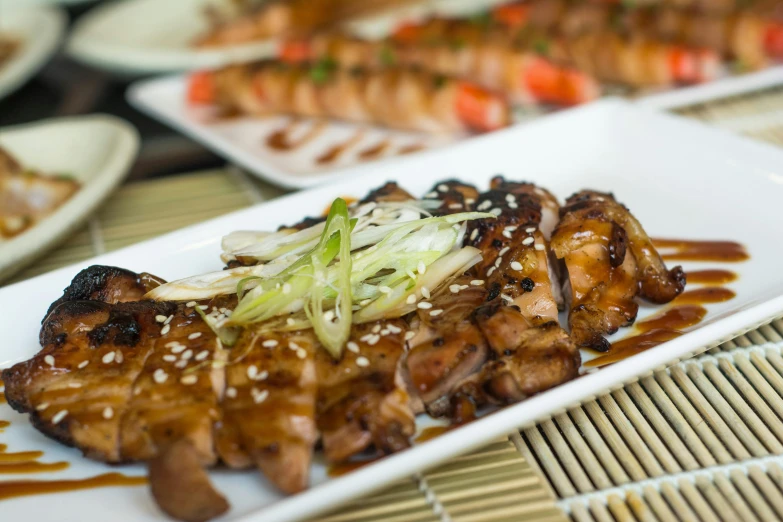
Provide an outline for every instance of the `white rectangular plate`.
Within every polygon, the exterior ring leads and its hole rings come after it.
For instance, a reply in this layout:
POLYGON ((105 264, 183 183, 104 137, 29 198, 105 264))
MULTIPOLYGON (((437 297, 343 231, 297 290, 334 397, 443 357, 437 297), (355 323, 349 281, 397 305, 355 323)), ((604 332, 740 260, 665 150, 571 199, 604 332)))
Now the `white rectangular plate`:
MULTIPOLYGON (((516 428, 529 425, 723 339, 783 312, 783 273, 779 270, 778 231, 783 218, 783 151, 694 123, 615 100, 608 100, 466 142, 460 147, 427 152, 391 163, 370 164, 351 179, 281 198, 63 269, 0 290, 0 368, 28 358, 39 350, 37 335, 44 312, 78 270, 95 262, 148 271, 169 279, 219 269, 220 237, 233 230, 260 227, 269 230, 319 212, 337 195, 360 195, 388 180, 395 180, 414 194, 423 194, 437 180, 453 176, 485 188, 491 176, 501 173, 514 180, 529 180, 543 185, 562 198, 586 186, 612 192, 633 211, 653 236, 699 239, 736 239, 747 246, 752 259, 730 267, 741 275, 731 287, 738 295, 732 301, 708 306, 709 315, 699 327, 681 337, 509 407, 437 438, 338 478, 329 479, 322 463, 313 464, 312 489, 288 498, 281 497, 255 472, 214 472, 215 484, 228 496, 233 508, 226 519, 286 522, 303 519, 477 447, 516 428)), ((61 495, 54 500, 31 497, 0 502, 4 519, 99 521, 162 520, 144 488, 95 490, 61 495)), ((46 461, 69 460, 72 468, 55 476, 83 477, 114 469, 80 458, 77 451, 62 447, 38 434, 23 417, 2 406, 0 418, 13 422, 0 439, 12 451, 46 449, 46 461)), ((640 319, 659 310, 645 305, 640 312, 640 319)), ((143 474, 140 465, 123 468, 126 473, 143 474)), ((715 264, 686 264, 686 270, 715 264)))

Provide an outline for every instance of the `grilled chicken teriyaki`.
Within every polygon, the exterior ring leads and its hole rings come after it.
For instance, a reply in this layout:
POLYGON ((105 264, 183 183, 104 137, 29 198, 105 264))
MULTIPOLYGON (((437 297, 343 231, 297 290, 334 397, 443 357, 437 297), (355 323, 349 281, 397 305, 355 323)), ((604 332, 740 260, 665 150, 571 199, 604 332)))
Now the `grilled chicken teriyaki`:
POLYGON ((616 332, 619 327, 633 324, 639 307, 635 299, 637 295, 656 304, 667 303, 681 293, 685 285, 685 274, 680 266, 668 270, 638 220, 610 194, 591 191, 582 191, 570 197, 561 211, 561 219, 552 238, 552 249, 557 258, 564 260, 568 273, 565 295, 569 301, 569 324, 572 338, 578 345, 606 351, 610 346, 604 335, 616 332))
MULTIPOLYGON (((422 411, 460 423, 474 418, 477 408, 517 401, 576 377, 581 360, 576 346, 605 347, 604 335, 635 319, 637 295, 656 303, 668 302, 683 290, 682 269, 667 270, 636 219, 610 195, 587 191, 572 196, 561 210, 554 195, 532 184, 512 182, 497 177, 485 193, 454 179, 438 183, 419 201, 391 181, 372 192, 353 207, 356 216, 348 235, 362 245, 340 253, 339 263, 352 259, 351 280, 341 287, 338 278, 323 290, 330 300, 349 299, 352 306, 316 309, 302 297, 287 303, 282 314, 241 324, 235 320, 250 293, 243 286, 248 280, 279 277, 279 267, 262 277, 267 264, 290 262, 291 249, 301 248, 292 238, 326 236, 326 252, 340 250, 326 231, 332 218, 309 218, 271 234, 247 231, 224 239, 224 257, 235 268, 167 284, 154 276, 112 267, 93 266, 79 273, 47 312, 40 332, 41 353, 2 372, 8 403, 18 411, 29 413, 34 427, 59 441, 80 448, 87 457, 111 463, 148 461, 152 493, 160 506, 173 517, 189 521, 203 521, 226 512, 229 504, 211 485, 205 469, 221 462, 232 468, 256 468, 281 491, 292 494, 307 487, 314 450, 321 447, 328 462, 342 462, 368 452, 387 454, 407 448, 415 431, 414 415, 422 411), (339 323, 338 313, 352 313, 340 351, 332 350, 326 329, 339 323), (249 246, 272 236, 281 240, 282 258, 263 258, 249 246), (556 321, 563 301, 558 272, 568 268, 566 288, 571 336, 556 321), (386 299, 391 313, 367 316, 369 310, 386 299), (398 252, 383 250, 393 238, 408 238, 398 252), (384 252, 381 264, 361 265, 378 249, 384 252), (362 266, 376 267, 360 277, 355 275, 362 266)), ((302 290, 282 280, 264 292, 278 296, 302 290)), ((308 286, 332 272, 314 272, 308 286)))

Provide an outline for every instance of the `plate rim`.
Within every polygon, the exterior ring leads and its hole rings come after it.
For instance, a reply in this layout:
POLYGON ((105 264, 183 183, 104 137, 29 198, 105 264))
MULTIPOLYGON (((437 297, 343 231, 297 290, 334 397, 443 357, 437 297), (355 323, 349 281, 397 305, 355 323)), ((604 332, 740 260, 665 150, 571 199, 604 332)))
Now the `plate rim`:
MULTIPOLYGON (((273 518, 279 522, 292 521, 315 515, 351 498, 377 490, 396 479, 410 476, 435 466, 452 456, 474 449, 503 434, 550 417, 566 409, 588 401, 661 368, 668 366, 696 352, 702 352, 719 340, 744 331, 783 313, 783 296, 778 296, 747 307, 662 345, 594 373, 566 383, 485 417, 481 420, 440 436, 437 444, 423 443, 397 455, 408 457, 402 462, 394 458, 385 459, 343 476, 315 486, 299 495, 284 498, 248 513, 236 515, 232 520, 257 521, 273 518), (420 462, 429 462, 422 467, 420 462)), ((592 105, 590 110, 618 110, 646 115, 650 118, 671 120, 724 140, 736 141, 748 154, 754 151, 763 152, 765 161, 772 157, 783 159, 783 151, 768 144, 758 142, 673 115, 664 114, 620 100, 600 103, 605 109, 592 105)), ((148 240, 113 252, 109 255, 118 257, 129 250, 166 244, 173 236, 191 237, 200 229, 209 229, 239 213, 249 211, 243 209, 148 240)), ((248 208, 253 209, 265 205, 283 205, 317 192, 344 190, 326 185, 291 194, 248 208)), ((58 269, 58 273, 71 273, 92 262, 95 258, 58 269)), ((19 287, 37 279, 33 279, 6 288, 19 287)), ((4 287, 0 292, 0 301, 7 292, 4 287)))
POLYGON ((87 220, 99 205, 105 201, 122 181, 134 162, 140 147, 140 136, 135 127, 121 118, 109 114, 98 113, 86 115, 54 118, 0 128, 4 138, 18 132, 28 132, 38 128, 54 126, 106 126, 117 131, 117 141, 104 166, 93 177, 80 187, 76 194, 52 213, 18 236, 0 244, 0 251, 6 254, 0 262, 0 280, 8 278, 18 271, 23 269, 30 260, 39 255, 66 236, 87 220))
POLYGON ((42 4, 18 5, 13 4, 7 7, 11 13, 27 14, 38 18, 45 31, 45 41, 36 44, 41 48, 31 48, 31 44, 27 42, 22 42, 22 48, 19 55, 10 59, 12 60, 0 69, 0 100, 8 97, 22 87, 40 71, 58 51, 64 37, 68 20, 68 15, 62 8, 54 4, 42 4))

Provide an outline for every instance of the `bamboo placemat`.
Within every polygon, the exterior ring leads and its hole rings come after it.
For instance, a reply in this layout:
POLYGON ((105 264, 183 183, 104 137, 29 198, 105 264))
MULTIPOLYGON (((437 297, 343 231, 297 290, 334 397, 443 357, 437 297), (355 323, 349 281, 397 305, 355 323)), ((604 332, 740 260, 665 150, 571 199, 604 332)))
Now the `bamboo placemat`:
MULTIPOLYGON (((590 521, 677 520, 732 521, 783 519, 783 317, 711 350, 702 355, 646 377, 612 393, 492 443, 480 451, 453 460, 443 466, 396 483, 383 492, 347 504, 334 513, 315 519, 319 522, 423 522, 590 521)), ((15 282, 275 197, 282 192, 231 168, 125 184, 79 233, 15 277, 15 282)), ((783 146, 783 87, 682 109, 680 114, 783 146)))

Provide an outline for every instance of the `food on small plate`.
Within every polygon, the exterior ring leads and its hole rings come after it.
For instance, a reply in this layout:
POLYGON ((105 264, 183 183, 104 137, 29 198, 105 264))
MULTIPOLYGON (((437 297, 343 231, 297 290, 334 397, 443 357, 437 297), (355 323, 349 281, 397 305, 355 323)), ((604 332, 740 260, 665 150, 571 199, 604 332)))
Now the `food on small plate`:
POLYGON ((682 269, 667 270, 636 219, 609 195, 586 190, 571 197, 561 210, 558 200, 542 187, 496 177, 485 192, 458 180, 444 180, 418 200, 391 181, 351 206, 338 197, 323 217, 309 218, 274 231, 236 231, 222 239, 224 269, 167 283, 159 278, 114 267, 92 266, 77 274, 43 319, 40 353, 2 372, 7 401, 15 410, 29 414, 34 427, 58 441, 81 449, 86 457, 110 463, 147 461, 152 494, 163 511, 180 520, 203 522, 230 509, 224 497, 214 489, 205 470, 220 463, 234 469, 255 468, 283 493, 292 494, 308 487, 311 464, 317 449, 333 465, 408 449, 416 430, 416 415, 424 412, 460 424, 578 377, 581 359, 578 347, 610 331, 600 319, 615 312, 605 299, 619 283, 629 304, 637 294, 656 303, 668 302, 683 290, 682 269), (588 307, 600 320, 588 333, 575 317, 588 307), (571 306, 571 334, 558 323, 558 309, 571 306), (595 278, 597 299, 583 295, 582 279, 595 278))
POLYGON ((0 67, 7 63, 10 59, 14 57, 20 46, 19 40, 7 35, 0 34, 0 67))
POLYGON ((713 15, 671 7, 649 8, 636 7, 630 9, 608 4, 586 3, 572 6, 563 0, 534 0, 530 2, 509 4, 496 8, 493 12, 493 19, 500 24, 517 31, 535 29, 569 37, 574 37, 595 32, 612 31, 623 34, 656 39, 697 48, 709 49, 723 58, 739 60, 745 67, 758 68, 764 65, 771 59, 783 59, 783 22, 761 10, 738 9, 721 14, 713 15))
POLYGON ((468 81, 454 79, 408 68, 394 67, 378 70, 346 70, 329 61, 307 64, 291 64, 275 61, 264 61, 245 65, 230 66, 219 70, 200 72, 192 75, 189 82, 188 97, 191 104, 213 104, 226 114, 241 114, 259 116, 277 114, 340 119, 359 123, 378 124, 397 129, 431 132, 489 131, 508 126, 510 119, 508 104, 504 97, 468 81))
MULTIPOLYGON (((418 23, 400 25, 391 40, 426 49, 433 42, 459 49, 481 49, 483 45, 495 50, 499 48, 516 49, 518 54, 534 54, 568 67, 576 73, 605 82, 640 87, 698 83, 714 79, 718 71, 719 58, 716 52, 700 47, 668 43, 662 40, 635 34, 624 35, 603 27, 587 30, 559 31, 553 26, 560 18, 555 16, 552 24, 545 23, 543 15, 535 18, 536 23, 524 24, 520 27, 487 21, 480 23, 467 19, 447 19, 435 18, 418 23)), ((470 50, 456 56, 470 56, 470 50)), ((602 8, 587 6, 594 9, 602 8)))
POLYGON ((338 23, 373 14, 415 2, 417 0, 270 0, 237 2, 239 6, 235 13, 227 16, 213 11, 208 12, 212 28, 194 43, 201 47, 215 47, 239 44, 279 37, 297 35, 308 35, 316 31, 330 27, 338 23))
POLYGON ((337 34, 323 34, 307 39, 294 39, 284 42, 281 46, 280 55, 283 60, 294 63, 304 61, 332 60, 347 70, 358 68, 378 69, 394 65, 420 68, 438 74, 474 81, 486 88, 503 93, 514 103, 544 103, 566 106, 584 103, 597 98, 600 94, 600 87, 594 78, 571 67, 562 66, 533 52, 520 50, 507 41, 493 41, 482 39, 457 45, 444 39, 415 44, 401 43, 394 40, 369 41, 337 34))
POLYGON ((20 234, 53 212, 74 195, 79 188, 79 183, 65 175, 51 176, 26 169, 15 160, 7 151, 0 149, 0 239, 10 239, 20 234))

